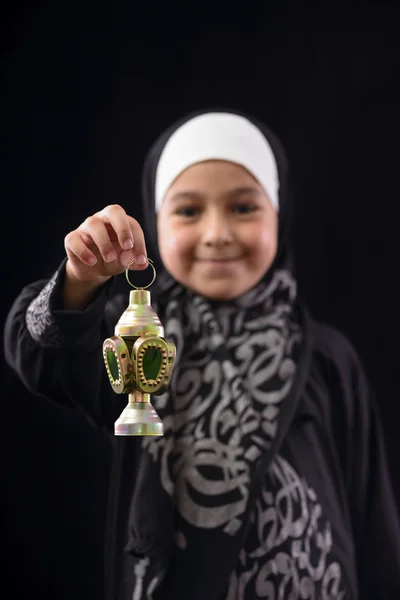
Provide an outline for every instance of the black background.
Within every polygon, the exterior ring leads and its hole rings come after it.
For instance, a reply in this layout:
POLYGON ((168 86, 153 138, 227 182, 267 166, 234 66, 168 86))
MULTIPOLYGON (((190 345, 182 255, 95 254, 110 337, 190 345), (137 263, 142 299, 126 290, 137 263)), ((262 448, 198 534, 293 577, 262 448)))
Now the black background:
MULTIPOLYGON (((142 5, 126 1, 105 7, 99 3, 17 2, 2 9, 1 60, 2 179, 1 192, 2 271, 1 300, 3 320, 20 288, 31 281, 51 275, 64 256, 63 237, 89 215, 110 203, 119 203, 140 221, 140 175, 145 153, 157 135, 175 119, 192 110, 217 106, 243 110, 266 122, 284 142, 290 160, 295 196, 294 238, 300 286, 314 315, 343 329, 357 348, 379 400, 396 495, 400 501, 400 467, 399 422, 400 412, 398 291, 400 218, 399 176, 400 94, 398 89, 400 58, 399 9, 391 3, 323 3, 304 6, 301 2, 264 2, 259 5, 175 7, 166 3, 142 5)), ((2 585, 12 585, 12 598, 26 597, 27 591, 42 593, 42 597, 102 599, 103 529, 110 458, 107 442, 80 417, 29 395, 3 363, 2 379, 1 494, 5 533, 2 585)))

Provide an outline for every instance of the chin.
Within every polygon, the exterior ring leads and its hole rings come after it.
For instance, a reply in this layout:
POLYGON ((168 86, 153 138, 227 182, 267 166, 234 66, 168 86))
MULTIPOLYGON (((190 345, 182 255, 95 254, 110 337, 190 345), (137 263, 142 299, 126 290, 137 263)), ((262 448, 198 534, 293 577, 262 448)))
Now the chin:
POLYGON ((197 285, 192 287, 192 290, 201 295, 212 300, 221 301, 227 301, 234 300, 244 295, 254 288, 261 280, 264 275, 262 273, 259 277, 252 279, 247 279, 246 282, 240 280, 240 278, 236 278, 234 281, 230 280, 224 282, 216 280, 213 282, 207 281, 203 284, 198 283, 197 285), (240 283, 243 285, 236 285, 240 283))
POLYGON ((233 300, 239 297, 248 290, 237 289, 239 288, 232 289, 232 287, 204 286, 203 289, 195 289, 194 291, 203 296, 212 300, 221 301, 226 301, 233 300))

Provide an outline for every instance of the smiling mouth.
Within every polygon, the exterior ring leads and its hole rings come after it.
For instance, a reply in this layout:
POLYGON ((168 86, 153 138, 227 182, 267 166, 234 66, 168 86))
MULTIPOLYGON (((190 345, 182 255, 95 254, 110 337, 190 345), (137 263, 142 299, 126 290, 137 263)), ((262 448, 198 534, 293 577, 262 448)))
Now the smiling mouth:
POLYGON ((217 263, 225 263, 234 262, 239 260, 243 257, 232 257, 228 258, 202 258, 196 259, 201 262, 217 263))

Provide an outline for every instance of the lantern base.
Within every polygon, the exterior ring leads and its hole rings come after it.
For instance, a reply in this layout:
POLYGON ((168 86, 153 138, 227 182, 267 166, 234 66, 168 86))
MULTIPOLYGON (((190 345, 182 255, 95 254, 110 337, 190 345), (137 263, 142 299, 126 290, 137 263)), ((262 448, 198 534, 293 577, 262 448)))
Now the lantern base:
POLYGON ((114 434, 117 436, 163 436, 163 424, 150 402, 144 402, 129 402, 114 425, 114 434))

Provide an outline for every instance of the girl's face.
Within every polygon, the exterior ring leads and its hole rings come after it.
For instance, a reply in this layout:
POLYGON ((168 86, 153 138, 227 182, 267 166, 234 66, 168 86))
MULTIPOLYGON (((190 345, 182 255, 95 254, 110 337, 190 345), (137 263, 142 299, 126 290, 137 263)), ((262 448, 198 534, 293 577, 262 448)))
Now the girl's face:
POLYGON ((278 227, 278 217, 265 191, 251 174, 241 166, 225 161, 213 160, 196 164, 188 168, 179 175, 167 191, 158 214, 157 223, 159 248, 163 263, 168 272, 181 284, 206 297, 218 300, 228 300, 238 297, 255 286, 272 264, 277 251, 278 227))

